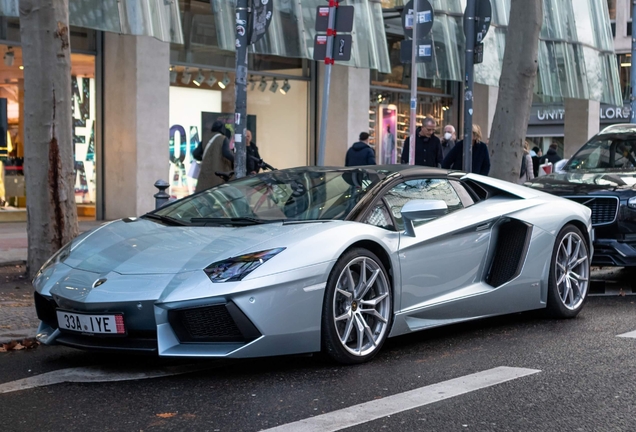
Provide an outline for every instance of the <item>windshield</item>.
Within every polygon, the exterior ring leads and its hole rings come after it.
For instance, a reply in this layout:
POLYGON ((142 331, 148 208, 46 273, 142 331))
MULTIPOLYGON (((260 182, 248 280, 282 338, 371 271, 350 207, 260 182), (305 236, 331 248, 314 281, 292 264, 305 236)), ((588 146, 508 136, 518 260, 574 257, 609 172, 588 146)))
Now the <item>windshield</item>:
POLYGON ((569 160, 564 169, 568 171, 573 170, 593 170, 597 169, 602 170, 613 169, 617 170, 632 169, 636 168, 636 137, 631 136, 600 136, 593 139, 587 143, 569 160))
POLYGON ((261 223, 283 221, 328 220, 343 220, 360 200, 380 179, 376 173, 361 170, 319 171, 304 169, 292 169, 265 173, 247 177, 209 189, 199 194, 187 197, 153 213, 167 219, 188 224, 215 223, 261 223))

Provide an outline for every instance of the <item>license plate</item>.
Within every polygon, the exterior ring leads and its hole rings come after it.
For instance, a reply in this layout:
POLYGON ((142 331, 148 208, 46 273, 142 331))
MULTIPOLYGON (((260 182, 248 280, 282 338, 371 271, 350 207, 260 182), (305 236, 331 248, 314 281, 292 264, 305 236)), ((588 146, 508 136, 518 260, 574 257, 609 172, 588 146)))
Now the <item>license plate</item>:
POLYGON ((57 310, 58 326, 61 330, 65 330, 83 333, 109 335, 125 335, 126 333, 123 316, 122 314, 103 315, 105 314, 93 315, 83 314, 67 311, 57 310))

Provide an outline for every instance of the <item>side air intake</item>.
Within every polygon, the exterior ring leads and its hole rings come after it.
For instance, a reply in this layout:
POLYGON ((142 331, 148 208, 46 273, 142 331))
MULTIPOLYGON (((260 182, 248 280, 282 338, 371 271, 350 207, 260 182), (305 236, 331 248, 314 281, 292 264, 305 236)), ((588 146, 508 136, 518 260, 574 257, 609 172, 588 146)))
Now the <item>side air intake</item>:
POLYGON ((531 226, 516 220, 510 220, 499 225, 495 251, 491 266, 486 281, 490 285, 494 287, 498 287, 508 282, 518 276, 521 270, 527 251, 532 230, 531 226))

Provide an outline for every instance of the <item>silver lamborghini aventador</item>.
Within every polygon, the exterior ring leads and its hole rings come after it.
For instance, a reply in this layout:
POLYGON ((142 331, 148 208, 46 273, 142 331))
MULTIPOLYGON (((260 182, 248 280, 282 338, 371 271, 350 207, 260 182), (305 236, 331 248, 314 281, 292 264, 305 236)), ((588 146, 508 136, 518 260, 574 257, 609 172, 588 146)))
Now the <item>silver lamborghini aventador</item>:
POLYGON ((94 350, 116 350, 174 356, 242 358, 323 351, 341 363, 358 363, 369 360, 379 352, 386 338, 433 327, 485 317, 543 308, 553 317, 570 318, 579 314, 588 293, 593 234, 589 207, 518 185, 476 175, 419 167, 396 165, 353 168, 296 168, 265 173, 236 180, 174 202, 141 217, 116 220, 80 236, 56 253, 42 268, 34 280, 36 309, 41 322, 37 337, 41 342, 94 350))

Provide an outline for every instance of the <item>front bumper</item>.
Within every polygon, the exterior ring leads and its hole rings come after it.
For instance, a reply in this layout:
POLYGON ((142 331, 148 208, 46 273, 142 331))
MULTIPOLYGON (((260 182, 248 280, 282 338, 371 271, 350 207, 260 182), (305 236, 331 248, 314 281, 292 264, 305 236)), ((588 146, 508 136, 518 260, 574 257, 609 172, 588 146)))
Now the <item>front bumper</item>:
MULTIPOLYGON (((76 348, 99 351, 112 351, 155 354, 160 356, 236 358, 257 357, 320 351, 320 327, 325 280, 333 263, 327 262, 304 268, 239 282, 212 285, 203 272, 196 272, 181 281, 183 286, 164 290, 161 296, 152 300, 116 301, 118 296, 110 296, 111 302, 103 303, 104 294, 95 293, 95 301, 91 302, 90 295, 82 301, 69 301, 60 293, 36 292, 36 308, 41 322, 37 339, 44 344, 60 344, 76 348), (59 307, 81 313, 96 313, 123 312, 128 334, 122 337, 112 337, 59 331, 55 311, 59 307), (213 289, 215 295, 208 296, 213 289)), ((122 277, 116 284, 128 287, 135 286, 135 277, 122 277)))
POLYGON ((594 253, 592 261, 592 265, 599 266, 614 266, 627 267, 636 266, 636 242, 623 242, 613 239, 601 239, 597 238, 594 242, 594 253))

